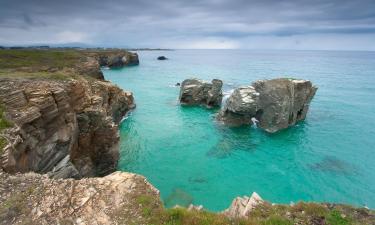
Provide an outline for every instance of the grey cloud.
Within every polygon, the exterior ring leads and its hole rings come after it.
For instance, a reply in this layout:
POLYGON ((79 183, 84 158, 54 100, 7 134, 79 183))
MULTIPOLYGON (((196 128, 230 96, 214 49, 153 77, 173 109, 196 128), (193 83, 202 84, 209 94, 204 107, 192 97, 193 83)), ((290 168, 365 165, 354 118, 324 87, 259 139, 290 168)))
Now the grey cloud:
MULTIPOLYGON (((207 0, 203 1, 195 0, 173 0, 165 1, 143 0, 134 1, 122 0, 110 0, 106 1, 90 0, 0 0, 0 44, 17 42, 22 43, 44 43, 62 42, 64 37, 71 36, 70 40, 76 40, 99 45, 137 46, 146 45, 157 47, 166 42, 176 43, 202 39, 237 42, 241 46, 246 38, 253 36, 278 36, 282 37, 318 34, 325 35, 340 35, 344 34, 350 39, 349 35, 375 35, 375 1, 369 0, 350 1, 346 0, 258 0, 207 0)), ((297 43, 294 39, 290 43, 297 43)))

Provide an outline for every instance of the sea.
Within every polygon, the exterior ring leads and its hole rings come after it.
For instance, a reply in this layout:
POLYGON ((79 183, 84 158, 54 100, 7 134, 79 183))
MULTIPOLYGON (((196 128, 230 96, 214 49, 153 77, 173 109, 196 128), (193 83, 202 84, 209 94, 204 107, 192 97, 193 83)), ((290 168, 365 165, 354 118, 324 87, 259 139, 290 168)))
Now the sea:
POLYGON ((157 188, 166 207, 194 205, 202 205, 209 211, 220 211, 228 207, 236 196, 250 195, 255 191, 264 199, 270 202, 287 204, 305 201, 342 203, 375 208, 375 52, 335 51, 249 50, 174 50, 170 51, 139 51, 140 65, 116 69, 102 69, 106 78, 125 90, 133 92, 137 108, 127 116, 120 125, 120 153, 119 170, 143 175, 157 188), (197 78, 209 81, 215 78, 223 80, 224 101, 235 88, 262 79, 271 79, 281 77, 308 79, 319 88, 311 104, 306 120, 301 122, 290 128, 271 134, 253 126, 227 127, 217 122, 215 116, 221 108, 208 109, 198 106, 192 107, 182 106, 178 103, 179 87, 175 85, 188 78, 197 78), (169 60, 159 61, 157 56, 166 56, 169 60))

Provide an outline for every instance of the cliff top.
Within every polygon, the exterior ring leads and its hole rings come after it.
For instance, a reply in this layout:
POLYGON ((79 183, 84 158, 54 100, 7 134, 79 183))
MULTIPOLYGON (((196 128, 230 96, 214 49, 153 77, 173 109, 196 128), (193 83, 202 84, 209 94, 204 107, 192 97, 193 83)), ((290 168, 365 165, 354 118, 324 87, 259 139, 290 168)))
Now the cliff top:
POLYGON ((40 78, 65 79, 77 75, 84 75, 93 77, 103 79, 100 70, 100 66, 105 66, 99 61, 104 57, 127 57, 135 54, 121 49, 102 50, 98 49, 86 49, 84 50, 76 49, 0 49, 0 78, 40 78))

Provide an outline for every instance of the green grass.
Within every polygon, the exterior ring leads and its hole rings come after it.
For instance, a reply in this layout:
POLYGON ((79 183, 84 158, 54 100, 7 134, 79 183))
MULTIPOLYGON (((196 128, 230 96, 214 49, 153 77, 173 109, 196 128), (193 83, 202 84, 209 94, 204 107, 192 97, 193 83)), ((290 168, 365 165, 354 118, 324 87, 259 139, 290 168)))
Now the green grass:
POLYGON ((18 50, 0 50, 0 68, 5 69, 26 67, 34 69, 40 69, 40 67, 46 67, 62 69, 62 68, 74 66, 79 60, 82 55, 80 52, 71 50, 34 50, 20 49, 18 50))
POLYGON ((61 71, 53 72, 46 72, 42 71, 38 72, 30 72, 18 71, 0 70, 0 78, 19 78, 38 79, 46 79, 63 80, 67 80, 71 78, 76 78, 77 76, 76 74, 68 72, 61 71))
POLYGON ((185 208, 179 208, 165 209, 152 203, 152 198, 140 196, 137 201, 143 208, 143 216, 147 218, 148 224, 159 225, 165 224, 168 225, 209 225, 213 224, 218 225, 286 225, 301 224, 301 225, 314 224, 341 225, 373 224, 372 222, 375 217, 371 217, 370 215, 374 216, 373 211, 367 211, 371 214, 365 214, 362 218, 358 217, 354 220, 349 214, 358 214, 356 210, 365 210, 363 209, 357 209, 342 205, 331 208, 323 204, 313 203, 304 203, 302 202, 292 206, 286 205, 273 205, 266 203, 258 207, 250 213, 249 217, 241 219, 239 218, 230 219, 221 214, 218 214, 206 211, 190 211, 185 208))
MULTIPOLYGON (((11 122, 6 119, 4 113, 5 113, 5 109, 3 105, 1 103, 0 106, 0 135, 3 131, 4 129, 12 127, 14 125, 11 122)), ((0 155, 1 153, 2 155, 3 149, 7 144, 7 140, 3 137, 0 136, 0 155)))
POLYGON ((333 210, 326 216, 328 224, 333 225, 347 225, 352 224, 350 218, 344 218, 339 211, 335 210, 333 210))

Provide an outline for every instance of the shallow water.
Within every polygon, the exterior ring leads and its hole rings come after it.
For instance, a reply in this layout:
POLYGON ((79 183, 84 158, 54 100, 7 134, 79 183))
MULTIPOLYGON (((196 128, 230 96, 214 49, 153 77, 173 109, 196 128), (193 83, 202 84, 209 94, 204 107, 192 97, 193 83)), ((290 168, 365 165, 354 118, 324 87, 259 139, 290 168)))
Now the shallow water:
POLYGON ((149 181, 161 191, 161 196, 168 208, 177 204, 201 204, 211 210, 217 211, 228 207, 234 197, 258 192, 263 198, 272 202, 283 203, 295 202, 301 200, 338 202, 375 207, 375 52, 289 51, 204 50, 203 50, 180 50, 176 51, 139 51, 141 64, 137 66, 113 70, 104 70, 105 77, 123 88, 134 92, 137 108, 120 126, 121 140, 121 158, 119 164, 120 170, 138 173, 147 177, 149 181), (182 107, 177 104, 179 89, 173 85, 189 77, 197 77, 209 80, 217 77, 225 82, 224 91, 228 92, 239 85, 248 84, 259 79, 281 77, 292 77, 308 79, 320 87, 312 103, 306 120, 293 127, 274 134, 269 134, 252 127, 228 128, 214 122, 214 116, 218 109, 209 110, 199 107, 182 107), (166 55, 171 60, 161 61, 155 60, 158 55, 166 55))

